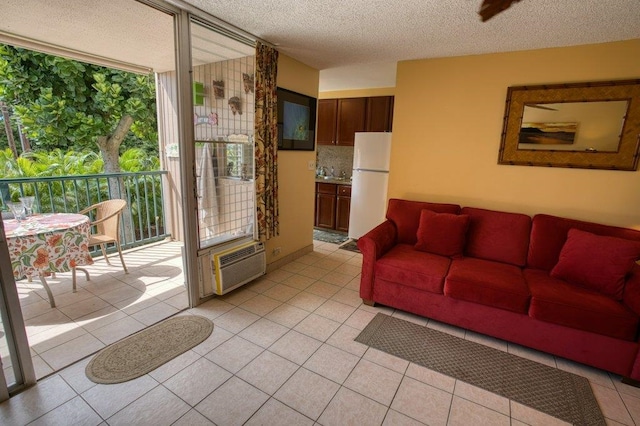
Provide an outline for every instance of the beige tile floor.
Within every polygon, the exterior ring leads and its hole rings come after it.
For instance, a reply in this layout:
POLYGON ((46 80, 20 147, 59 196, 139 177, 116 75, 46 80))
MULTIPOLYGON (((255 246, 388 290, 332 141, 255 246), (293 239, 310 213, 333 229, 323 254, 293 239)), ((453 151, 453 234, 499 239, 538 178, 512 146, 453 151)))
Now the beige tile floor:
POLYGON ((555 425, 563 422, 502 397, 352 341, 376 313, 381 311, 588 377, 609 425, 632 425, 640 422, 640 390, 619 383, 619 378, 604 372, 388 308, 373 308, 362 305, 358 295, 361 256, 338 249, 335 245, 316 242, 313 252, 223 297, 217 298, 178 315, 202 314, 215 322, 213 334, 203 343, 150 373, 133 381, 114 385, 96 385, 84 376, 87 358, 43 380, 36 386, 0 405, 0 425, 40 424, 216 425, 422 425, 555 425))
MULTIPOLYGON (((56 308, 51 308, 45 291, 38 279, 31 282, 20 280, 16 282, 36 375, 41 378, 69 365, 122 338, 185 309, 188 305, 182 270, 181 243, 166 241, 126 251, 124 255, 130 274, 125 274, 117 256, 113 254, 111 267, 100 256, 94 264, 86 268, 90 274, 90 281, 86 281, 84 274, 78 272, 78 292, 72 293, 71 273, 61 273, 47 279, 55 298, 56 308)), ((13 382, 13 373, 5 338, 0 345, 0 354, 8 383, 13 382)))

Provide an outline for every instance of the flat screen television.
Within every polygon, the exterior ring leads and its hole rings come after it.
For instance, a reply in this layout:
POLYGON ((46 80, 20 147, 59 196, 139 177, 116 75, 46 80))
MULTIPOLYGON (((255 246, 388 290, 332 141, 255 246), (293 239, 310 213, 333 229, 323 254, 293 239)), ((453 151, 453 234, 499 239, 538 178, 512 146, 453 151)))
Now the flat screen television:
POLYGON ((306 150, 311 151, 315 149, 315 135, 316 117, 317 99, 315 98, 281 88, 277 88, 278 108, 278 150, 306 150))

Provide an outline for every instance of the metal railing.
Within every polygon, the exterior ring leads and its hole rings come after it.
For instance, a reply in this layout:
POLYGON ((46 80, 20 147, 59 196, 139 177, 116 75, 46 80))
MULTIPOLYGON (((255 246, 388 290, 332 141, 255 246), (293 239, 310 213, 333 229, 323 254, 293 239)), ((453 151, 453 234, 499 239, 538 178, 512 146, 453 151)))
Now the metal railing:
POLYGON ((165 217, 163 209, 163 194, 162 175, 166 175, 168 171, 147 171, 149 172, 119 173, 29 178, 12 178, 0 179, 1 209, 7 211, 5 203, 23 196, 35 196, 34 211, 40 213, 74 213, 99 202, 114 198, 120 198, 128 201, 121 223, 121 244, 124 249, 161 240, 169 236, 165 228, 165 217))

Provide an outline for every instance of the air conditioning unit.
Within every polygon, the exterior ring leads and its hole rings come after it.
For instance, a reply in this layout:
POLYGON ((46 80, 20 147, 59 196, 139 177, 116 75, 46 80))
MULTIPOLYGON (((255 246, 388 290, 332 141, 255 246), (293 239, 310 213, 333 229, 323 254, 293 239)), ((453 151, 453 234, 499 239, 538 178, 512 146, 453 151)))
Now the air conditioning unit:
POLYGON ((263 242, 250 242, 230 246, 227 245, 215 248, 206 255, 200 257, 200 289, 201 297, 217 294, 221 295, 233 290, 262 275, 266 272, 266 256, 263 242))

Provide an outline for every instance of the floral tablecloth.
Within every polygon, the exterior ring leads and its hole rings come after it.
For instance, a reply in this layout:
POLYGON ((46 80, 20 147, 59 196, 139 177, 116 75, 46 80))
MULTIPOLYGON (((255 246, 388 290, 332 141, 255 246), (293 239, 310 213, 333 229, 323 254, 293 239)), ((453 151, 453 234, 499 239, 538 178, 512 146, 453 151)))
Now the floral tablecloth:
POLYGON ((51 272, 66 272, 77 266, 89 265, 93 263, 88 247, 90 228, 90 220, 88 216, 77 214, 58 213, 54 214, 34 215, 19 222, 14 219, 4 221, 5 231, 14 275, 16 278, 38 276, 44 276, 51 272))

